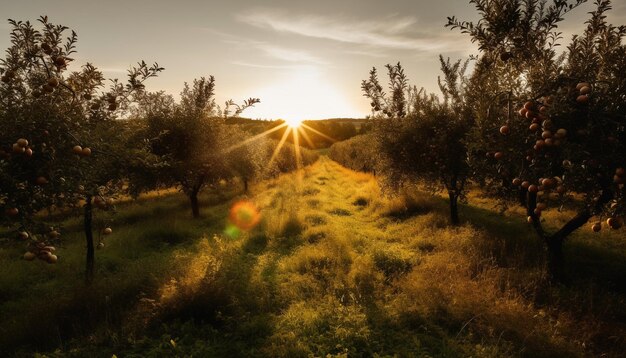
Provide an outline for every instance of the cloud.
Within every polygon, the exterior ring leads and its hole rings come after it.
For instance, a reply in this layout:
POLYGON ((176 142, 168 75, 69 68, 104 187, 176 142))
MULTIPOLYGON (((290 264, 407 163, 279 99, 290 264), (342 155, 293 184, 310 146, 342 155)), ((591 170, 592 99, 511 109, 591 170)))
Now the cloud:
POLYGON ((327 62, 304 51, 275 46, 264 43, 256 45, 261 50, 267 55, 273 58, 289 62, 320 64, 327 64, 327 62))
POLYGON ((297 69, 307 67, 306 65, 288 64, 290 65, 267 65, 247 62, 241 61, 233 61, 230 63, 239 66, 256 68, 269 69, 297 69))
MULTIPOLYGON (((222 37, 222 42, 242 49, 251 48, 260 52, 272 59, 292 63, 314 65, 328 65, 328 62, 321 58, 313 55, 309 52, 304 50, 280 46, 264 41, 260 41, 214 30, 206 29, 208 31, 222 37)), ((233 64, 252 67, 267 68, 285 68, 290 66, 275 65, 269 66, 255 64, 243 62, 233 62, 233 64)))
POLYGON ((419 28, 418 20, 413 17, 386 16, 380 19, 361 21, 338 16, 300 15, 294 15, 278 10, 271 11, 266 9, 249 12, 237 16, 238 21, 260 28, 271 29, 278 32, 290 33, 307 37, 324 39, 353 44, 394 49, 428 51, 436 51, 451 45, 451 41, 458 44, 458 33, 455 37, 439 28, 436 32, 415 31, 419 28))

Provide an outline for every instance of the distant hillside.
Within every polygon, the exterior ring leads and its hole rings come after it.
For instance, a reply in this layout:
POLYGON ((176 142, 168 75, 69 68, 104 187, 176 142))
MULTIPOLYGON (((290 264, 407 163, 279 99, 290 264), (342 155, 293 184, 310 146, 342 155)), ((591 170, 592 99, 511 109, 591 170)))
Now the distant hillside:
MULTIPOLYGON (((300 145, 313 149, 328 148, 334 143, 348 139, 360 134, 364 134, 370 130, 370 126, 367 119, 343 118, 331 118, 319 120, 306 120, 302 122, 308 127, 302 129, 306 134, 300 141, 300 145)), ((244 130, 254 135, 267 131, 284 123, 284 120, 265 120, 237 117, 226 119, 226 124, 239 125, 244 130)), ((288 129, 282 128, 269 134, 270 138, 279 140, 288 129)), ((294 139, 292 134, 288 134, 287 141, 293 143, 294 139)))

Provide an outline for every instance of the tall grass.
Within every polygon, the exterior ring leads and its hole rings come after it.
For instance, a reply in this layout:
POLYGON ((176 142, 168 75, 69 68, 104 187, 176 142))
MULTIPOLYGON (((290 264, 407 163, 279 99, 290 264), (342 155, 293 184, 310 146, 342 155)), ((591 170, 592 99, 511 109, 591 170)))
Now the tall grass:
POLYGON ((456 228, 448 225, 445 199, 429 196, 413 188, 390 197, 381 193, 373 176, 348 170, 324 158, 305 171, 281 176, 254 186, 251 199, 259 206, 263 219, 259 227, 236 238, 222 234, 228 202, 209 207, 207 222, 194 222, 179 214, 177 195, 122 209, 117 219, 122 222, 99 259, 101 281, 88 296, 74 285, 79 272, 81 242, 64 249, 69 258, 63 258, 64 265, 42 269, 14 259, 3 250, 1 259, 12 272, 24 272, 17 276, 0 273, 1 293, 10 300, 0 305, 4 334, 23 341, 36 337, 44 340, 40 347, 60 347, 62 353, 83 356, 105 355, 190 356, 462 356, 493 357, 620 356, 624 351, 625 291, 618 278, 624 277, 623 235, 608 232, 592 237, 581 232, 574 235, 567 267, 573 278, 567 286, 552 286, 544 276, 542 245, 514 211, 501 214, 493 209, 494 203, 477 197, 469 200, 478 204, 463 207, 467 220, 456 228), (64 321, 69 312, 80 312, 80 319, 64 321), (61 323, 76 329, 62 330, 61 323))

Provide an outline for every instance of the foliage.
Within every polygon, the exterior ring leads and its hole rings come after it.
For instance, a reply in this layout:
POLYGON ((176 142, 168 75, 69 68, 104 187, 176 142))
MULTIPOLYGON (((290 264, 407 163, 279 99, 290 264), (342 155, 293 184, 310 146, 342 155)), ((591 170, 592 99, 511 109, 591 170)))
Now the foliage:
MULTIPOLYGON (((231 179, 237 172, 247 177, 252 176, 258 165, 253 157, 255 151, 245 146, 229 154, 227 149, 244 139, 241 132, 225 124, 224 118, 218 115, 214 99, 215 81, 214 77, 195 79, 192 84, 185 83, 180 100, 177 104, 172 97, 161 92, 153 93, 145 97, 138 112, 138 116, 144 116, 145 126, 142 136, 150 139, 150 149, 164 164, 154 172, 148 173, 148 178, 139 178, 135 183, 135 192, 162 186, 176 186, 189 197, 194 218, 199 216, 198 195, 205 187, 215 185, 222 180, 231 179), (242 155, 231 162, 232 155, 242 155), (238 168, 232 167, 238 162, 238 168)), ((258 103, 258 99, 250 99, 236 109, 235 113, 240 113, 246 108, 258 103)), ((230 113, 226 107, 224 116, 230 113)), ((230 100, 229 105, 235 105, 230 100)))
POLYGON ((372 145, 373 137, 367 134, 365 135, 359 135, 346 140, 335 143, 331 146, 328 155, 328 157, 346 167, 357 171, 368 172, 376 172, 376 151, 372 145))
POLYGON ((50 210, 76 208, 85 203, 85 231, 87 243, 87 280, 91 280, 93 265, 93 243, 91 223, 91 203, 104 208, 111 208, 110 198, 120 192, 125 165, 146 159, 140 143, 125 143, 126 122, 118 120, 141 95, 145 80, 164 70, 156 64, 149 66, 143 61, 129 70, 126 85, 114 79, 106 90, 104 76, 89 62, 79 70, 71 72, 67 69, 72 64, 77 38, 75 31, 65 38, 68 27, 51 24, 45 16, 38 20, 44 29, 38 30, 29 22, 9 20, 11 27, 11 43, 5 59, 1 60, 0 111, 0 199, 1 223, 18 225, 20 239, 29 240, 28 252, 23 257, 29 261, 37 257, 50 263, 58 261, 53 244, 59 243, 60 230, 44 224, 35 214, 44 209, 50 210))
MULTIPOLYGON (((611 9, 609 0, 598 0, 583 34, 574 37, 564 53, 558 56, 555 50, 561 35, 556 28, 564 14, 582 2, 555 1, 545 9, 542 3, 524 3, 502 0, 492 2, 474 1, 483 20, 478 24, 449 20, 448 27, 459 28, 480 45, 481 53, 471 80, 469 100, 477 123, 472 134, 470 151, 475 174, 487 187, 490 193, 502 199, 518 201, 527 208, 528 219, 551 253, 550 267, 553 275, 558 276, 562 258, 561 245, 567 236, 596 215, 609 218, 608 226, 615 229, 622 226, 624 210, 625 122, 626 115, 623 103, 625 96, 626 48, 622 43, 626 27, 615 27, 606 23, 606 13, 611 9), (540 219, 542 211, 549 207, 562 207, 566 203, 577 205, 578 211, 572 219, 553 233, 546 232, 540 219), (513 107, 521 109, 514 114, 513 107)), ((593 231, 601 229, 598 223, 593 231)))
POLYGON ((387 65, 390 81, 390 90, 392 97, 388 100, 378 81, 375 68, 371 71, 369 80, 363 81, 362 87, 365 96, 372 100, 374 136, 377 146, 375 150, 380 156, 380 173, 384 173, 384 178, 389 185, 397 188, 405 183, 417 180, 424 183, 433 190, 445 189, 450 197, 451 220, 453 224, 458 224, 457 200, 463 197, 469 172, 466 160, 465 136, 472 124, 464 95, 465 91, 464 74, 468 63, 459 61, 453 63, 440 57, 441 68, 444 76, 440 81, 440 88, 443 94, 443 101, 433 94, 428 95, 422 90, 411 89, 400 64, 393 66, 387 65))

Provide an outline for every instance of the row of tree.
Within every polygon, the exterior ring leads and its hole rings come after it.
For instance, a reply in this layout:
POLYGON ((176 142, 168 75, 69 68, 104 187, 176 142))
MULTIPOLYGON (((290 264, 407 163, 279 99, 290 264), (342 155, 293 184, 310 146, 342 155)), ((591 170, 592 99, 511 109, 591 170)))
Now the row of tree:
MULTIPOLYGON (((37 29, 29 22, 11 21, 11 44, 0 64, 0 223, 16 229, 16 238, 27 244, 26 260, 40 259, 52 263, 57 262, 56 247, 62 234, 59 227, 50 227, 39 213, 46 209, 82 212, 86 242, 86 282, 93 280, 94 260, 93 218, 95 209, 111 210, 118 194, 131 194, 135 196, 144 191, 165 187, 177 187, 188 196, 194 217, 199 217, 198 195, 204 189, 225 180, 240 178, 247 185, 248 181, 295 169, 299 164, 291 145, 276 149, 276 142, 269 139, 255 138, 235 125, 226 125, 226 118, 235 116, 260 101, 252 97, 239 105, 229 100, 222 109, 214 101, 215 81, 213 77, 199 79, 185 85, 178 102, 163 92, 150 93, 145 91, 143 83, 163 70, 157 63, 149 67, 144 61, 129 70, 127 83, 112 79, 108 85, 100 71, 89 63, 74 71, 68 71, 75 55, 76 33, 63 26, 51 24, 45 16, 39 19, 42 29, 37 29)), ((316 154, 302 149, 302 165, 316 160, 316 154)), ((111 234, 112 228, 103 228, 103 234, 111 234)))
POLYGON ((479 47, 480 54, 472 58, 473 72, 466 74, 469 62, 451 62, 440 57, 443 75, 439 80, 442 98, 410 86, 400 64, 387 66, 389 93, 384 92, 375 67, 362 85, 365 96, 371 100, 373 131, 370 139, 350 142, 354 147, 339 145, 332 149, 343 153, 334 157, 354 168, 374 161, 379 173, 384 173, 384 181, 395 187, 407 181, 419 180, 433 188, 446 190, 449 197, 451 222, 456 225, 459 221, 457 203, 466 193, 468 180, 476 181, 485 193, 500 200, 504 204, 516 203, 526 208, 529 223, 547 247, 550 273, 557 279, 561 276, 563 241, 574 231, 595 217, 599 219, 590 228, 598 232, 604 225, 614 230, 622 227, 626 206, 625 175, 626 159, 626 47, 621 41, 626 34, 626 26, 617 27, 607 23, 606 14, 611 8, 609 0, 597 0, 583 33, 574 37, 563 52, 557 52, 560 35, 558 25, 564 15, 585 1, 555 0, 550 2, 503 0, 473 0, 481 19, 475 23, 449 18, 447 26, 469 36, 479 47), (549 233, 540 214, 547 208, 561 208, 565 205, 577 211, 571 220, 549 233), (361 156, 359 164, 354 164, 353 156, 361 156), (367 150, 371 143, 376 143, 375 151, 367 150))

